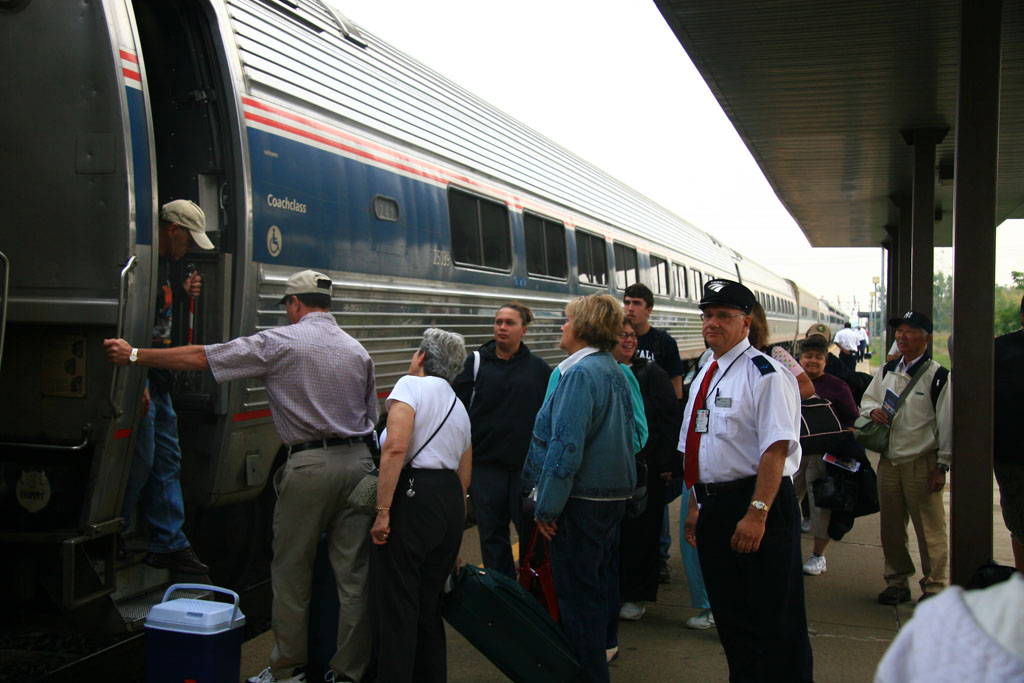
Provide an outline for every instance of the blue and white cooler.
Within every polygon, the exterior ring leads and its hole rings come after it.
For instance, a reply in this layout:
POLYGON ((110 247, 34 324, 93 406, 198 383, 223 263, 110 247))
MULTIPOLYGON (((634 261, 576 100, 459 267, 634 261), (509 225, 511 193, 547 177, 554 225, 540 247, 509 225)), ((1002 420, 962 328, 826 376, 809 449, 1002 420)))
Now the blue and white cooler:
POLYGON ((241 648, 243 641, 245 618, 238 607, 239 597, 234 591, 210 585, 181 583, 170 586, 165 593, 162 602, 152 607, 145 621, 147 683, 181 683, 188 680, 197 683, 220 683, 240 680, 241 648), (190 598, 168 599, 178 590, 209 591, 231 596, 233 604, 190 598))

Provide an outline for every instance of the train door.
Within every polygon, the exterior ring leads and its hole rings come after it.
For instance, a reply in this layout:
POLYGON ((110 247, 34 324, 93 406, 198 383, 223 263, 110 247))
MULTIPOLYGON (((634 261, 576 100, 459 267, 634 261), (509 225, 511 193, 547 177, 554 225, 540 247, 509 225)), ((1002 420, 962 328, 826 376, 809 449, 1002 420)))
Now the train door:
POLYGON ((115 4, 21 1, 0 3, 0 62, 5 66, 0 85, 0 154, 0 206, 4 206, 0 242, 8 282, 0 307, 5 307, 3 356, 0 368, 0 553, 6 558, 0 578, 16 599, 30 595, 41 576, 64 607, 74 607, 111 592, 110 561, 104 582, 80 581, 74 567, 88 567, 85 546, 113 560, 113 536, 120 524, 120 500, 129 465, 132 434, 142 387, 142 374, 112 367, 105 359, 102 342, 107 337, 142 338, 147 332, 154 235, 150 156, 144 115, 139 108, 138 66, 130 34, 115 4))

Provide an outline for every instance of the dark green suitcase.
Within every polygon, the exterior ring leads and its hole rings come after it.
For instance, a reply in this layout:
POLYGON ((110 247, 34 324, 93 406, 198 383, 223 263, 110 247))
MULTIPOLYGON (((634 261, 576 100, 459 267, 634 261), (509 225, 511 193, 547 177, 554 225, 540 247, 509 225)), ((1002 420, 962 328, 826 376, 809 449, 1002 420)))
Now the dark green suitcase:
POLYGON ((452 591, 445 596, 444 619, 513 681, 524 683, 574 681, 579 680, 580 667, 573 655, 563 632, 537 600, 512 579, 499 572, 493 572, 466 564, 454 580, 452 591))

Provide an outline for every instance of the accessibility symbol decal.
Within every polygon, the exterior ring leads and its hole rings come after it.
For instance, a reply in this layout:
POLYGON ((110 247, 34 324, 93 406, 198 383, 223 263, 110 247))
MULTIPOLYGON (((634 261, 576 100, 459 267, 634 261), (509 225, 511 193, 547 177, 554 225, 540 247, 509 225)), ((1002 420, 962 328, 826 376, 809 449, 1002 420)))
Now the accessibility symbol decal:
POLYGON ((283 246, 281 231, 276 225, 271 225, 267 233, 267 250, 272 257, 277 257, 281 253, 283 246))

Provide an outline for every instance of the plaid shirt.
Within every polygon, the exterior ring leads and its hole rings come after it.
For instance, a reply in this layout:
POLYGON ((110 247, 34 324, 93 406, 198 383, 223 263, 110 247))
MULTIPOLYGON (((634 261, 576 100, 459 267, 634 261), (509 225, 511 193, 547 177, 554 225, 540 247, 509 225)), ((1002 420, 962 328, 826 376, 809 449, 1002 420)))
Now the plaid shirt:
POLYGON ((244 378, 263 378, 275 426, 282 442, 289 445, 322 438, 363 436, 371 432, 379 416, 373 362, 363 346, 341 329, 329 312, 309 312, 297 323, 264 331, 221 344, 207 345, 205 349, 210 368, 217 383, 244 378))

